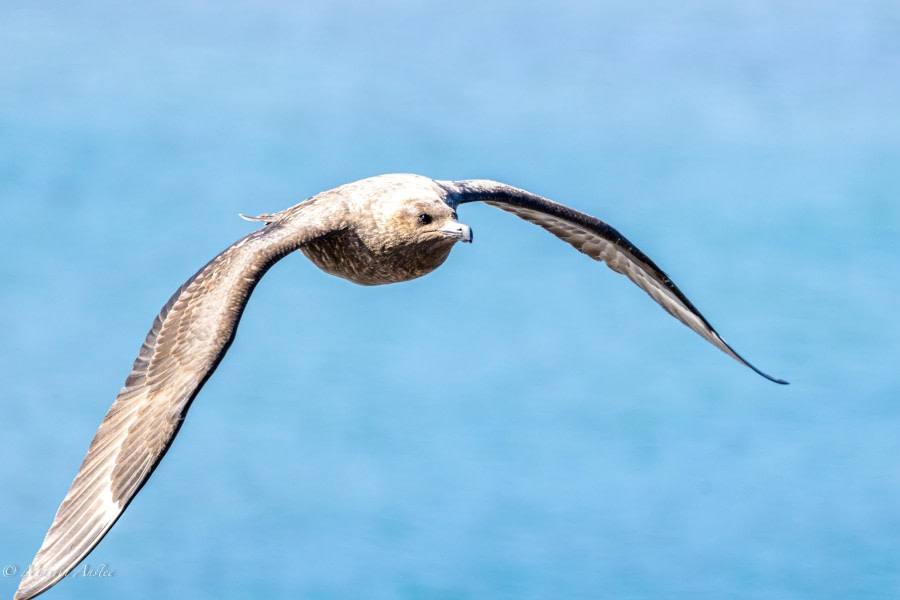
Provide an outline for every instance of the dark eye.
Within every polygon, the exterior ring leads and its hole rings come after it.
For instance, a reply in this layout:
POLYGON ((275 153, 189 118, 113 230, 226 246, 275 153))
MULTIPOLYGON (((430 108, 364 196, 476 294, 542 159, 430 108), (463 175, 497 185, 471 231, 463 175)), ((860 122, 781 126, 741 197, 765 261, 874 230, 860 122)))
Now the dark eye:
POLYGON ((419 215, 418 220, 422 225, 426 225, 432 222, 432 218, 429 214, 425 213, 419 215))

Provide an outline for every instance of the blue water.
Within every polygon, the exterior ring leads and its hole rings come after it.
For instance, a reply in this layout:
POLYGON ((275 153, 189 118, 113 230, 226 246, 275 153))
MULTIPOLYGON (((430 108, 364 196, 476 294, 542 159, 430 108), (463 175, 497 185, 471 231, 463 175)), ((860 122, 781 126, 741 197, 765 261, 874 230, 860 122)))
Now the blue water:
POLYGON ((475 245, 457 248, 442 269, 416 282, 366 289, 320 273, 299 254, 276 265, 253 296, 234 347, 194 404, 181 434, 154 477, 85 564, 112 569, 112 577, 68 577, 47 598, 193 597, 416 598, 900 598, 900 317, 900 5, 892 0, 800 2, 765 0, 671 2, 319 3, 169 1, 149 4, 93 1, 73 3, 5 0, 0 5, 1 380, 0 594, 10 597, 43 536, 156 312, 182 281, 213 255, 253 228, 235 215, 278 210, 335 185, 383 172, 415 172, 438 178, 494 178, 567 203, 611 222, 660 264, 740 353, 792 386, 776 387, 721 354, 660 310, 633 285, 538 229, 488 206, 464 206, 459 217, 475 229, 475 245))

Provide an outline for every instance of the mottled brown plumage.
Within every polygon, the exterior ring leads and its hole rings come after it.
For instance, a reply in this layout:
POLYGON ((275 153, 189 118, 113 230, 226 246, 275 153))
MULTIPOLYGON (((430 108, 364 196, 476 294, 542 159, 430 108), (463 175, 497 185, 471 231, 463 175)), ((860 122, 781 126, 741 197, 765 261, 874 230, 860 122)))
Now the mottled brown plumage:
POLYGON ((387 284, 422 277, 442 264, 457 241, 472 241, 469 227, 456 222, 456 207, 463 202, 484 201, 537 224, 590 257, 607 263, 613 270, 626 275, 676 318, 732 357, 774 382, 784 383, 757 370, 729 347, 661 269, 613 228, 594 218, 522 190, 491 181, 434 181, 417 175, 387 175, 354 182, 318 195, 284 211, 250 218, 265 225, 227 248, 182 285, 158 314, 120 393, 100 425, 82 465, 16 595, 17 600, 32 598, 49 588, 77 566, 109 530, 153 472, 174 439, 191 403, 229 348, 248 298, 260 279, 275 262, 298 249, 324 271, 363 285, 387 284))

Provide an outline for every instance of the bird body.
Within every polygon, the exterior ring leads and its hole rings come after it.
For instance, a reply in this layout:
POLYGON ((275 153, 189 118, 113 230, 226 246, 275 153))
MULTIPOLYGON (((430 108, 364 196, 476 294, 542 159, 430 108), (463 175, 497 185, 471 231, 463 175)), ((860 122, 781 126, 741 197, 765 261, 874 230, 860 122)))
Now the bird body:
POLYGON ((175 292, 156 317, 121 391, 101 423, 84 460, 36 556, 20 584, 15 600, 26 600, 44 592, 77 566, 106 534, 151 475, 173 441, 194 398, 216 368, 232 342, 244 308, 255 286, 274 263, 298 249, 322 270, 361 285, 377 285, 412 280, 433 271, 445 261, 457 241, 471 242, 471 228, 457 221, 458 205, 481 200, 540 226, 595 260, 602 261, 637 284, 668 312, 731 357, 772 381, 786 383, 759 371, 737 354, 720 336, 659 267, 612 227, 593 217, 519 189, 488 180, 436 181, 417 175, 402 174, 373 177, 328 190, 283 211, 247 218, 264 226, 237 241, 205 265, 175 292))
POLYGON ((384 175, 344 185, 326 192, 279 213, 249 218, 271 226, 306 231, 312 223, 318 231, 311 237, 301 235, 294 240, 302 240, 296 247, 324 271, 362 285, 376 285, 400 282, 420 277, 432 271, 443 263, 456 241, 470 241, 471 233, 468 227, 455 222, 455 210, 445 202, 446 190, 432 180, 418 175, 384 175), (452 223, 447 231, 440 227, 452 223), (428 222, 420 222, 424 216, 428 222))

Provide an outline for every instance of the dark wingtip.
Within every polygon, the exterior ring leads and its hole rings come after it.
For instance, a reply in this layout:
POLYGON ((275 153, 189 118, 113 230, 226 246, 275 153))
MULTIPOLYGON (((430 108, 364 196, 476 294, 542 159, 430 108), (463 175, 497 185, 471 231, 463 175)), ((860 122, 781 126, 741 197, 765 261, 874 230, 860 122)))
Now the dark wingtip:
POLYGON ((781 385, 789 385, 788 381, 774 377, 760 370, 735 351, 726 341, 720 337, 710 325, 710 328, 716 336, 725 346, 739 362, 754 371, 754 372, 768 380, 781 385))
POLYGON ((776 378, 765 373, 751 366, 754 371, 768 380, 781 385, 789 385, 790 382, 782 379, 776 378))
MULTIPOLYGON (((741 362, 752 370, 756 373, 768 380, 781 385, 790 385, 788 381, 774 377, 762 371, 754 366, 741 356, 735 352, 735 356, 737 356, 741 362)), ((728 348, 734 351, 729 345, 728 348)))

